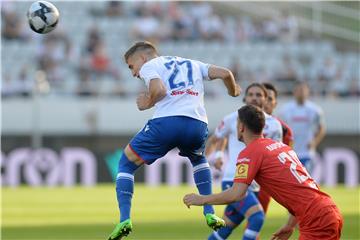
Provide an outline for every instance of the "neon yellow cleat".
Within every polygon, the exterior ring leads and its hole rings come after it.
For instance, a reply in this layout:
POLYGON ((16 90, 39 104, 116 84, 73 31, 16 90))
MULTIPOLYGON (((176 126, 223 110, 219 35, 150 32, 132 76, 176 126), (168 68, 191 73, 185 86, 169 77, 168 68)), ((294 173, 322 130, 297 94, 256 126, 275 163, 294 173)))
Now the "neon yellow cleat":
POLYGON ((205 216, 207 224, 207 225, 215 231, 216 231, 222 227, 224 227, 226 226, 225 222, 222 218, 218 217, 214 214, 206 214, 205 216))
POLYGON ((132 223, 130 219, 128 219, 122 222, 118 223, 113 231, 110 235, 108 239, 109 240, 118 240, 122 239, 122 237, 126 236, 130 233, 132 232, 132 223))

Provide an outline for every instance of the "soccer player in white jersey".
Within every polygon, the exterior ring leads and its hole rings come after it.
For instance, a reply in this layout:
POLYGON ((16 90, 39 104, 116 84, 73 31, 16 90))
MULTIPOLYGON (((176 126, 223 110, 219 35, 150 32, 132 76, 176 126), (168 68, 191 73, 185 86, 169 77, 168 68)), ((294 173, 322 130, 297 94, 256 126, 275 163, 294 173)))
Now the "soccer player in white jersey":
POLYGON ((309 94, 309 88, 306 82, 297 82, 294 89, 294 100, 284 105, 279 112, 279 117, 293 130, 294 140, 293 148, 297 153, 302 164, 310 171, 311 165, 311 160, 315 153, 315 149, 322 140, 325 134, 325 127, 323 117, 323 113, 320 107, 308 100, 309 94))
MULTIPOLYGON (((264 218, 264 214, 263 209, 255 194, 259 191, 259 187, 256 182, 253 182, 245 198, 241 201, 227 205, 223 217, 226 223, 226 226, 221 228, 210 235, 208 239, 210 240, 227 239, 232 232, 245 218, 248 220, 248 224, 243 236, 243 240, 256 239, 263 224, 264 218)), ((239 141, 237 134, 237 123, 238 113, 236 111, 226 116, 225 116, 220 124, 216 129, 214 133, 209 139, 207 146, 212 148, 215 143, 217 147, 215 167, 221 167, 223 159, 222 158, 226 144, 223 142, 228 142, 228 150, 229 158, 225 167, 222 183, 222 187, 223 191, 230 188, 232 186, 236 168, 236 161, 239 153, 245 148, 245 144, 239 141)), ((267 100, 267 90, 261 83, 253 83, 246 88, 244 100, 245 104, 259 106, 262 110, 267 100)), ((277 141, 282 141, 282 128, 280 123, 278 120, 264 112, 266 121, 265 120, 264 136, 277 141)))
MULTIPOLYGON (((132 224, 130 218, 131 201, 134 189, 134 172, 143 164, 151 164, 174 148, 180 149, 180 155, 188 157, 193 167, 194 175, 194 180, 200 194, 207 195, 212 193, 211 173, 209 165, 203 153, 208 133, 206 112, 204 106, 204 80, 221 79, 227 88, 229 95, 235 97, 239 95, 241 90, 239 85, 237 85, 231 71, 225 68, 179 57, 165 56, 159 56, 155 47, 149 42, 136 42, 124 55, 126 62, 134 77, 142 79, 147 87, 147 92, 138 95, 137 104, 139 111, 149 109, 155 106, 155 111, 152 119, 148 121, 144 128, 138 132, 126 147, 119 163, 116 181, 116 190, 120 213, 120 221, 110 235, 108 240, 120 239, 132 232, 132 224)), ((224 221, 215 215, 213 206, 206 205, 203 212, 207 223, 211 228, 216 229, 224 226, 224 221)))

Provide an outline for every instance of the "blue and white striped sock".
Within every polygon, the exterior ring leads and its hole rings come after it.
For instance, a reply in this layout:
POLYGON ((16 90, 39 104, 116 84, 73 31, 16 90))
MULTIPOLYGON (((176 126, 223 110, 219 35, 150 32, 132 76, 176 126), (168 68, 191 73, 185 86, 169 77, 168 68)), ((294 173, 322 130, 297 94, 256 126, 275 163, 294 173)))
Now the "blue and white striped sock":
MULTIPOLYGON (((208 195, 212 194, 212 179, 210 167, 208 163, 205 158, 200 159, 202 160, 196 161, 196 163, 192 162, 193 166, 194 178, 198 191, 201 195, 208 195)), ((214 213, 214 209, 212 205, 204 205, 204 209, 203 211, 204 215, 208 214, 209 213, 213 214, 214 213)))

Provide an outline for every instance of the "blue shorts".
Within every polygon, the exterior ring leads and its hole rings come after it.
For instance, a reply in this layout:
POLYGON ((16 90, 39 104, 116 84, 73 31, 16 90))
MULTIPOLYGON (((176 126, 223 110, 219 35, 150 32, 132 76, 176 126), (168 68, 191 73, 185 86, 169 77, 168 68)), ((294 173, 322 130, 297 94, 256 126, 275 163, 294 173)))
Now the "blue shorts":
MULTIPOLYGON (((250 207, 260 204, 260 203, 254 192, 248 190, 246 194, 246 197, 240 201, 232 203, 226 206, 225 210, 225 214, 232 222, 239 225, 244 218, 245 214, 250 207)), ((227 181, 223 181, 222 184, 222 189, 223 191, 229 188, 233 185, 233 182, 227 181)))
POLYGON ((309 171, 311 167, 311 159, 310 157, 307 157, 303 158, 299 158, 299 159, 302 164, 306 169, 307 170, 309 171))
POLYGON ((199 158, 203 157, 208 131, 207 124, 199 120, 184 116, 172 116, 170 117, 162 117, 149 120, 148 122, 142 130, 136 134, 129 144, 133 152, 147 164, 151 164, 156 160, 164 156, 172 149, 177 147, 180 151, 179 155, 187 157, 192 161, 195 161, 199 158))

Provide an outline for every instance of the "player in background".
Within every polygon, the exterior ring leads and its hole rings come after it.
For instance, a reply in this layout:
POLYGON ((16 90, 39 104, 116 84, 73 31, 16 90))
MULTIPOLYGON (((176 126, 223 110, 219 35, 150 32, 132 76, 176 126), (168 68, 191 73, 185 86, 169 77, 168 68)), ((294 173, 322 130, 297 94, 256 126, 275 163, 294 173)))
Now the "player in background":
POLYGON ((209 195, 188 194, 184 196, 183 201, 189 207, 192 205, 200 206, 206 204, 227 204, 243 199, 246 195, 248 187, 254 179, 279 203, 289 211, 290 215, 286 224, 273 234, 272 239, 277 240, 289 239, 298 223, 300 235, 299 239, 304 240, 314 239, 319 240, 336 240, 340 239, 343 221, 340 212, 330 196, 320 190, 318 186, 301 163, 296 154, 289 146, 271 139, 263 138, 262 134, 265 124, 265 115, 261 109, 252 105, 246 105, 238 110, 238 137, 246 144, 246 148, 240 153, 237 160, 236 173, 233 186, 229 189, 221 193, 209 195))
MULTIPOLYGON (((225 227, 220 228, 217 232, 215 231, 209 236, 208 240, 227 239, 234 229, 246 218, 248 222, 243 238, 245 240, 252 239, 256 239, 263 224, 264 218, 264 214, 262 206, 256 196, 256 193, 259 192, 259 186, 255 181, 250 187, 245 198, 242 201, 233 203, 226 206, 223 217, 226 223, 225 227)), ((245 144, 238 140, 237 133, 237 111, 224 117, 220 125, 216 128, 214 133, 209 139, 207 145, 207 149, 216 146, 216 151, 215 156, 216 160, 215 167, 220 170, 223 164, 224 151, 227 145, 229 156, 229 158, 225 167, 222 183, 222 190, 224 191, 232 186, 235 173, 236 160, 240 151, 245 148, 245 144)), ((245 104, 259 106, 262 110, 267 100, 267 90, 261 83, 253 83, 246 88, 244 100, 245 104)), ((277 141, 281 141, 282 137, 282 130, 280 122, 273 117, 265 113, 266 117, 266 129, 265 127, 264 135, 277 141)), ((262 191, 260 187, 260 192, 262 191)))
MULTIPOLYGON (((269 83, 263 83, 263 84, 267 91, 267 100, 264 106, 264 111, 268 114, 274 117, 281 123, 283 136, 282 134, 282 142, 291 147, 293 146, 293 134, 291 128, 287 125, 280 119, 273 116, 273 112, 277 105, 277 98, 278 94, 277 90, 273 84, 269 83)), ((270 195, 265 192, 265 191, 261 189, 258 194, 258 198, 263 208, 265 213, 266 213, 271 199, 270 195)))
MULTIPOLYGON (((129 234, 132 230, 132 224, 130 218, 131 201, 134 189, 134 172, 143 164, 151 164, 172 149, 177 147, 180 151, 179 155, 188 157, 193 167, 194 175, 194 180, 200 194, 207 195, 212 193, 212 187, 210 167, 203 153, 208 132, 206 112, 204 106, 204 91, 203 80, 222 79, 228 91, 229 95, 235 97, 239 95, 241 90, 239 85, 237 85, 231 71, 225 68, 179 57, 167 56, 159 56, 155 47, 149 42, 137 42, 125 53, 124 57, 133 76, 143 80, 147 87, 147 92, 138 94, 137 107, 141 111, 155 107, 155 111, 152 119, 148 121, 144 128, 138 132, 126 147, 119 163, 116 181, 116 190, 120 213, 120 222, 109 236, 109 240, 118 239, 129 234)), ((205 205, 203 211, 207 224, 215 230, 224 225, 224 221, 215 215, 213 206, 205 205)))
POLYGON ((311 160, 315 154, 316 148, 323 138, 325 134, 325 127, 323 117, 323 113, 320 107, 308 100, 309 94, 309 88, 306 82, 297 82, 294 89, 294 100, 284 105, 279 112, 279 117, 293 130, 294 140, 294 149, 297 153, 302 164, 309 170, 311 169, 311 160))

